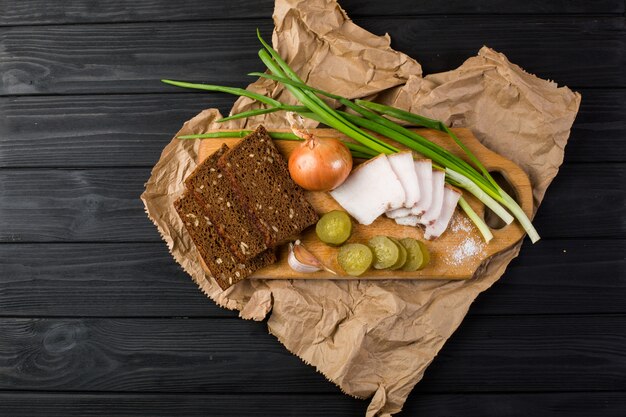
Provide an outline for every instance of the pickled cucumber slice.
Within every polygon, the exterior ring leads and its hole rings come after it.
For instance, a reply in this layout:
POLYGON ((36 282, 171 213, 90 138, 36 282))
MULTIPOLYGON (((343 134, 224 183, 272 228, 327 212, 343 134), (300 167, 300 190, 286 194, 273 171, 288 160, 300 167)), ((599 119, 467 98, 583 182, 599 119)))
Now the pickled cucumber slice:
POLYGON ((316 234, 321 241, 327 244, 337 246, 343 244, 350 237, 352 230, 352 223, 347 213, 339 210, 333 210, 323 215, 317 223, 316 226, 316 234))
POLYGON ((418 243, 422 252, 423 258, 422 263, 419 267, 418 269, 422 269, 428 265, 430 261, 430 253, 425 243, 421 241, 418 241, 418 243))
POLYGON ((395 270, 399 269, 403 267, 407 260, 407 250, 398 239, 391 237, 387 237, 391 240, 398 246, 399 250, 399 255, 398 259, 395 264, 388 269, 395 270))
POLYGON ((407 251, 407 261, 401 270, 406 271, 415 271, 419 269, 421 265, 423 260, 423 256, 422 251, 419 244, 417 240, 412 238, 405 238, 400 241, 407 251))
POLYGON ((383 269, 391 267, 397 262, 400 255, 400 251, 399 246, 387 237, 380 235, 374 237, 369 240, 368 245, 371 249, 374 255, 374 269, 383 269))
POLYGON ((348 275, 355 276, 359 276, 369 269, 372 264, 374 257, 370 248, 363 244, 354 243, 352 244, 346 244, 340 248, 337 259, 339 264, 348 275))
POLYGON ((401 244, 407 249, 407 261, 401 270, 406 271, 416 271, 425 267, 429 263, 430 257, 428 250, 424 243, 412 238, 405 238, 400 240, 401 244))

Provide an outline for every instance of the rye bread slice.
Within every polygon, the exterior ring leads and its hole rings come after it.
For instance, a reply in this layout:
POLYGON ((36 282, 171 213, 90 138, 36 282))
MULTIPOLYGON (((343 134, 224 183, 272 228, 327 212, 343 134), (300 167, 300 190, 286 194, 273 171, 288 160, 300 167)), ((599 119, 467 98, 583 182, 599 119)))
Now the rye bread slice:
POLYGON ((186 188, 193 191, 194 196, 204 208, 209 219, 215 226, 220 236, 229 246, 232 253, 240 260, 245 261, 253 258, 268 248, 265 243, 265 236, 259 229, 255 220, 251 217, 233 189, 229 181, 217 166, 217 160, 229 150, 228 146, 224 145, 199 165, 185 181, 186 188))
POLYGON ((275 253, 271 250, 267 250, 249 261, 241 262, 234 257, 225 241, 221 238, 213 224, 206 215, 205 211, 196 198, 187 190, 179 199, 174 202, 174 206, 179 216, 182 220, 197 249, 202 260, 220 287, 225 289, 247 277, 255 271, 276 261, 275 253))
POLYGON ((317 221, 318 217, 313 208, 306 199, 303 191, 290 177, 287 164, 263 126, 259 126, 256 130, 242 140, 228 152, 218 159, 218 166, 227 176, 239 197, 265 234, 267 246, 271 247, 283 243, 296 236, 306 228, 317 221))

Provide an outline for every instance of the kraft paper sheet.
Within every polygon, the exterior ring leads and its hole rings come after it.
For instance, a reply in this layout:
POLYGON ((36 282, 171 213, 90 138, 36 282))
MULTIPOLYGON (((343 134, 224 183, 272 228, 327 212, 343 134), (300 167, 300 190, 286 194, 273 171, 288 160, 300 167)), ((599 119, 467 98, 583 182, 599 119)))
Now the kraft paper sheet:
MULTIPOLYGON (((203 273, 194 246, 172 204, 183 191, 183 179, 195 168, 199 142, 173 139, 166 147, 154 168, 142 197, 148 214, 158 228, 176 261, 189 273, 205 294, 222 307, 239 310, 241 318, 261 320, 268 316, 268 329, 289 350, 317 369, 349 395, 372 399, 366 416, 389 416, 400 411, 407 397, 446 341, 460 324, 474 299, 501 277, 510 261, 519 254, 520 244, 491 258, 470 281, 457 281, 273 280, 245 280, 225 291, 203 273)), ((580 94, 527 73, 501 54, 485 46, 455 70, 423 77, 420 64, 406 55, 391 49, 389 36, 376 36, 355 25, 334 0, 276 0, 274 15, 275 28, 272 39, 275 48, 308 84, 351 98, 368 97, 421 114, 446 121, 451 127, 469 127, 486 146, 514 161, 528 173, 533 185, 536 210, 563 160, 565 146, 580 103, 580 94)), ((196 134, 219 128, 252 128, 261 123, 269 129, 287 127, 283 113, 278 113, 221 124, 214 123, 221 116, 216 109, 208 109, 186 122, 178 134, 196 134)), ((295 104, 295 98, 271 81, 259 80, 247 88, 295 104)), ((241 98, 233 105, 232 114, 257 107, 250 99, 241 98)))

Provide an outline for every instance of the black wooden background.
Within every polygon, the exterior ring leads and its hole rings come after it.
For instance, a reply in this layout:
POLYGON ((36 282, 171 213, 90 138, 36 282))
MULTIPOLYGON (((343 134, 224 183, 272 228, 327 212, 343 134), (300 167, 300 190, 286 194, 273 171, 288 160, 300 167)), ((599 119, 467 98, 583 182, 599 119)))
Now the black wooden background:
MULTIPOLYGON (((363 416, 368 402, 351 398, 283 348, 261 323, 243 321, 207 300, 170 257, 155 228, 146 218, 139 197, 153 164, 180 124, 204 108, 230 109, 233 97, 184 91, 160 84, 159 78, 177 78, 241 86, 251 81, 243 74, 263 68, 256 56, 255 27, 270 35, 273 1, 132 0, 0 0, 0 416, 363 416)), ((626 232, 624 188, 626 164, 626 37, 624 0, 478 0, 470 2, 457 0, 346 0, 341 3, 356 23, 377 34, 390 33, 395 47, 420 61, 426 74, 455 68, 486 43, 529 71, 582 92, 583 102, 566 151, 565 164, 548 192, 535 223, 544 238, 538 245, 526 244, 501 281, 477 300, 462 326, 443 349, 409 398, 402 416, 626 416, 626 232)))

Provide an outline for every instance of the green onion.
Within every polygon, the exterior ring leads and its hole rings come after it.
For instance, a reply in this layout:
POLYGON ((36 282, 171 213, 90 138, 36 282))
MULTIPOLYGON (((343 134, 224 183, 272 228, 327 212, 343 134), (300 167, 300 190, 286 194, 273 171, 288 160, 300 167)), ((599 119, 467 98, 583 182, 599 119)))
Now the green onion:
POLYGON ((445 166, 451 166, 463 173, 479 186, 481 193, 475 186, 468 190, 469 183, 465 182, 463 187, 477 196, 487 194, 491 196, 488 204, 497 205, 500 209, 491 209, 509 225, 512 219, 493 198, 495 198, 512 212, 527 232, 533 243, 540 239, 534 227, 521 208, 495 181, 490 174, 478 159, 443 122, 418 115, 399 109, 363 100, 355 100, 355 103, 343 97, 318 89, 306 85, 298 80, 289 80, 279 76, 261 73, 250 73, 260 77, 267 78, 315 93, 321 94, 338 101, 347 107, 357 112, 374 123, 368 123, 362 118, 343 112, 339 112, 344 118, 355 124, 381 134, 402 144, 445 166), (422 126, 441 131, 448 134, 481 172, 482 176, 471 168, 466 162, 414 132, 399 125, 364 108, 364 107, 422 126), (420 144, 407 143, 407 137, 420 144), (394 135, 391 130, 402 135, 394 135))
MULTIPOLYGON (((369 147, 376 150, 381 153, 388 154, 399 151, 387 143, 373 136, 368 134, 341 117, 338 113, 313 93, 309 91, 304 91, 286 83, 285 86, 298 100, 312 111, 324 119, 324 123, 334 128, 369 147)), ((265 50, 260 50, 259 55, 261 59, 271 72, 278 76, 287 77, 297 82, 304 84, 303 82, 297 75, 271 46, 267 44, 261 36, 257 28, 257 36, 265 50)))
POLYGON ((502 206, 486 193, 475 183, 471 180, 463 175, 448 168, 446 168, 446 175, 452 179, 462 187, 474 195, 488 207, 507 224, 511 224, 514 219, 502 206))
MULTIPOLYGON (((285 85, 287 89, 301 102, 311 111, 317 115, 322 123, 334 128, 366 146, 371 149, 379 153, 391 154, 398 151, 385 142, 363 132, 355 126, 348 122, 339 118, 334 111, 328 107, 325 103, 321 104, 316 100, 307 95, 304 91, 288 85, 285 85)), ((271 71, 280 73, 281 69, 276 66, 266 51, 262 50, 258 53, 262 60, 271 71)))
POLYGON ((443 122, 423 116, 411 113, 395 107, 380 104, 369 101, 356 99, 356 103, 376 111, 416 125, 425 127, 440 131, 448 134, 465 153, 475 165, 496 189, 500 187, 493 179, 490 174, 476 157, 443 122))
POLYGON ((281 102, 280 106, 273 107, 262 109, 256 109, 240 113, 233 115, 217 120, 218 123, 226 122, 226 121, 239 119, 251 117, 275 112, 280 111, 287 111, 300 112, 309 110, 303 106, 294 106, 283 104, 281 102))
POLYGON ((252 110, 240 113, 230 116, 219 119, 215 122, 221 123, 232 120, 251 117, 266 114, 271 113, 282 110, 281 107, 270 107, 272 108, 258 109, 252 110))
MULTIPOLYGON (((378 124, 371 120, 352 115, 346 113, 345 116, 350 120, 368 129, 376 132, 404 144, 410 148, 430 158, 444 167, 456 166, 448 160, 442 159, 420 143, 416 142, 412 142, 404 136, 400 135, 395 131, 383 125, 378 124)), ((449 170, 456 175, 446 175, 451 178, 457 180, 458 185, 466 190, 492 209, 496 215, 500 217, 508 224, 512 223, 513 217, 489 195, 498 196, 494 191, 488 189, 486 190, 477 185, 475 177, 471 179, 450 168, 446 168, 446 173, 449 170), (464 180, 459 181, 460 177, 464 180)), ((459 172, 466 172, 462 170, 459 172)))
MULTIPOLYGON (((177 136, 177 139, 187 140, 198 139, 225 138, 243 138, 252 133, 252 130, 240 130, 238 131, 227 131, 213 132, 202 134, 185 135, 177 136)), ((342 141, 343 144, 350 150, 354 157, 364 159, 368 159, 378 155, 377 153, 362 145, 350 142, 342 141)), ((292 133, 284 132, 268 132, 271 138, 276 140, 303 141, 303 139, 292 133)))
POLYGON ((476 226, 479 231, 482 235, 486 243, 488 243, 492 240, 493 236, 488 226, 483 220, 472 208, 462 196, 458 202, 459 206, 461 207, 468 217, 476 226))
MULTIPOLYGON (((342 104, 360 114, 366 118, 378 124, 378 125, 364 122, 355 116, 344 112, 338 111, 339 114, 349 121, 357 125, 384 135, 415 150, 412 145, 407 142, 406 135, 410 140, 410 142, 419 142, 421 151, 418 151, 429 158, 447 164, 454 164, 457 169, 465 171, 478 182, 484 180, 478 173, 474 173, 472 167, 464 161, 453 154, 433 143, 420 135, 397 124, 343 97, 318 89, 308 86, 299 82, 270 74, 260 73, 250 73, 250 75, 256 75, 306 90, 320 94, 336 100, 342 104), (390 129, 397 132, 403 136, 394 135, 389 137, 390 129), (383 132, 375 129, 380 124, 386 128, 383 132)), ((437 124, 431 124, 431 126, 436 126, 437 130, 441 130, 449 132, 460 145, 465 150, 469 153, 476 159, 471 153, 456 137, 456 135, 440 122, 428 118, 437 124)), ((356 100, 357 103, 362 100, 356 100)))
POLYGON ((239 88, 220 86, 207 84, 191 83, 166 79, 162 79, 161 82, 172 85, 184 88, 221 92, 240 96, 244 96, 258 101, 273 106, 281 106, 280 102, 271 98, 255 93, 251 91, 239 88))
MULTIPOLYGON (((252 130, 241 130, 237 131, 223 131, 200 134, 185 135, 177 136, 177 139, 189 140, 194 139, 225 138, 243 138, 252 133, 252 130)), ((302 140, 292 133, 282 132, 267 132, 273 139, 280 140, 302 140)))
POLYGON ((541 238, 538 233, 527 216, 517 202, 502 189, 493 178, 488 171, 476 157, 456 136, 446 125, 439 121, 405 111, 397 108, 363 100, 355 100, 359 104, 404 121, 446 132, 461 148, 475 165, 483 174, 492 187, 499 195, 498 201, 506 206, 520 223, 529 236, 532 242, 535 243, 541 238))
MULTIPOLYGON (((271 46, 264 41, 257 29, 257 35, 263 47, 257 54, 271 73, 254 72, 249 74, 274 80, 284 85, 302 105, 298 106, 288 105, 271 98, 243 89, 203 84, 186 83, 181 81, 163 80, 163 82, 181 87, 222 92, 247 97, 269 106, 268 108, 256 109, 229 116, 219 120, 221 122, 288 110, 317 121, 335 129, 353 139, 359 143, 344 142, 355 158, 371 158, 381 153, 390 154, 400 150, 370 133, 375 132, 406 146, 432 160, 434 165, 446 170, 446 182, 466 190, 475 196, 509 225, 516 217, 534 244, 540 238, 523 209, 497 183, 476 157, 443 122, 408 112, 401 109, 364 100, 352 100, 306 85, 271 46), (464 152, 473 166, 449 151, 384 116, 389 116, 412 124, 437 130, 446 133, 464 152), (334 109, 317 95, 324 96, 334 100, 357 113, 357 115, 334 109), (513 216, 502 207, 509 209, 513 216)), ((488 242, 494 237, 488 227, 462 197, 458 203, 488 242)), ((227 137, 244 137, 252 131, 244 130, 232 132, 216 132, 205 134, 179 136, 180 139, 227 137)), ((301 140, 291 133, 270 132, 271 138, 286 140, 301 140)))

